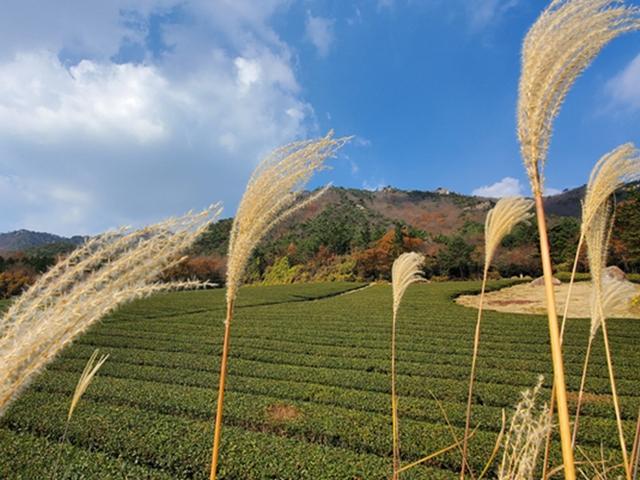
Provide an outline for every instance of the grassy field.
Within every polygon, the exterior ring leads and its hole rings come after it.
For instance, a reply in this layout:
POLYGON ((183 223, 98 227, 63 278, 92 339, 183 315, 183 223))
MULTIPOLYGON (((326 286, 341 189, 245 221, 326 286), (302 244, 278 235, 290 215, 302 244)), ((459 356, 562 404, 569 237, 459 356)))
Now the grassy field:
MULTIPOLYGON (((0 422, 0 479, 51 478, 56 458, 62 451, 57 478, 207 478, 224 308, 223 290, 165 294, 130 305, 111 316, 76 342, 24 393, 0 422), (89 388, 72 421, 64 449, 60 445, 70 395, 89 355, 97 347, 111 356, 89 388)), ((389 345, 391 297, 390 286, 375 286, 347 295, 336 295, 360 284, 319 284, 278 287, 243 287, 233 331, 220 474, 220 479, 384 479, 390 471, 389 345)), ((402 454, 407 463, 453 442, 432 394, 442 401, 458 436, 462 433, 475 311, 452 303, 453 296, 478 289, 478 284, 449 282, 410 287, 401 310, 399 326, 399 381, 402 454)), ((522 390, 534 385, 539 374, 545 374, 545 398, 549 396, 550 372, 546 318, 487 311, 481 346, 474 421, 481 425, 471 443, 472 467, 480 470, 494 444, 502 408, 512 408, 522 390)), ((579 440, 589 454, 599 459, 601 442, 606 457, 616 462, 616 433, 601 342, 599 336, 586 389, 592 394, 586 403, 579 440)), ((624 413, 630 437, 640 402, 640 321, 622 320, 609 322, 624 413)), ((565 350, 569 388, 577 391, 588 321, 572 320, 568 327, 565 350)), ((459 468, 459 453, 451 452, 402 476, 406 479, 454 479, 459 468)))

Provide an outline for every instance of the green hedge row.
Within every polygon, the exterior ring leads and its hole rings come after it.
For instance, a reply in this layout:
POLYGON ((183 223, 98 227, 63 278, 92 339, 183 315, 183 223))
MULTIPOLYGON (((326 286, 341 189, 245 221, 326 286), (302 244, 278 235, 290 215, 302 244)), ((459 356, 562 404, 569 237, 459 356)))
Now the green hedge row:
MULTIPOLYGON (((206 479, 208 475, 212 422, 156 413, 123 405, 112 405, 83 401, 71 423, 68 436, 70 443, 86 449, 99 449, 105 453, 148 468, 160 469, 178 478, 206 479)), ((279 435, 226 426, 222 438, 220 479, 262 479, 271 478, 286 479, 333 480, 340 478, 384 479, 389 475, 390 460, 372 454, 356 453, 343 448, 305 442, 298 438, 284 438, 279 435)), ((22 431, 52 439, 59 438, 63 431, 68 398, 53 396, 48 393, 28 392, 20 402, 11 408, 2 424, 16 431, 22 431)), ((452 472, 434 468, 418 468, 406 478, 445 480, 456 478, 452 472)), ((247 405, 246 413, 251 414, 251 408, 247 405)), ((370 432, 374 436, 382 434, 370 432)))

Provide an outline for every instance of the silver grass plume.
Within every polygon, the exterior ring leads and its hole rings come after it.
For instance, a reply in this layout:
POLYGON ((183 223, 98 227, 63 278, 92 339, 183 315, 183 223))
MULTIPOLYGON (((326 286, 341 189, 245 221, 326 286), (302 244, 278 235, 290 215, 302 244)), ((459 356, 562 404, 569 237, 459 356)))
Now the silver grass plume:
POLYGON ((516 225, 530 220, 533 216, 531 209, 535 203, 531 200, 520 197, 508 197, 500 199, 487 215, 485 223, 485 269, 489 268, 498 247, 502 241, 513 229, 516 225))
POLYGON ((606 286, 604 279, 604 268, 606 264, 608 248, 613 224, 610 201, 596 209, 585 235, 590 271, 592 279, 591 324, 590 334, 588 342, 575 417, 572 442, 575 446, 579 422, 579 416, 592 342, 598 330, 602 330, 608 371, 619 439, 626 479, 631 480, 631 467, 629 462, 616 383, 612 357, 607 330, 606 316, 620 299, 619 295, 622 294, 621 283, 606 286), (619 288, 619 292, 614 291, 615 287, 619 288))
POLYGON ((603 280, 608 250, 611 227, 611 202, 607 202, 596 209, 591 219, 589 227, 585 230, 585 240, 587 247, 588 260, 591 277, 592 288, 591 329, 591 334, 593 337, 602 324, 603 311, 603 280))
POLYGON ((424 255, 414 252, 401 254, 394 262, 392 268, 393 311, 394 316, 396 316, 403 296, 409 286, 413 283, 423 280, 421 267, 425 259, 424 255))
POLYGON ((199 213, 191 213, 134 231, 122 229, 92 238, 44 274, 24 293, 16 300, 0 319, 0 417, 9 405, 37 374, 65 347, 92 325, 124 303, 162 291, 201 287, 201 282, 158 283, 160 273, 184 260, 183 253, 221 212, 217 205, 199 213))
POLYGON ((600 291, 600 296, 596 295, 595 289, 592 290, 591 307, 591 325, 590 336, 595 336, 605 320, 611 316, 617 309, 628 304, 635 293, 636 289, 631 283, 619 280, 603 275, 601 280, 602 284, 600 291))
POLYGON ((499 480, 534 480, 537 462, 543 441, 551 427, 551 421, 546 403, 541 409, 536 406, 536 398, 542 386, 543 379, 541 376, 535 388, 524 392, 521 400, 517 405, 508 430, 505 436, 503 450, 503 456, 498 475, 499 480))
POLYGON ((263 160, 254 172, 248 184, 237 211, 233 224, 230 237, 227 267, 227 301, 233 301, 242 282, 249 259, 256 247, 274 225, 278 223, 297 210, 314 201, 326 191, 327 186, 303 201, 299 201, 301 191, 313 174, 324 167, 324 162, 347 142, 349 138, 334 139, 332 130, 324 138, 295 142, 276 149, 263 160))
POLYGON ((519 86, 518 117, 518 135, 521 145, 521 151, 535 193, 544 191, 542 173, 548 150, 554 121, 568 92, 578 77, 606 45, 621 34, 640 28, 640 8, 626 6, 620 0, 553 0, 532 27, 525 38, 522 54, 522 73, 519 86))
POLYGON ((396 362, 396 328, 398 311, 403 297, 408 287, 412 284, 423 280, 421 267, 425 259, 424 255, 414 252, 401 254, 394 262, 392 266, 392 285, 393 305, 391 349, 391 395, 392 417, 393 473, 392 480, 398 480, 400 472, 400 449, 399 430, 396 362))
POLYGON ((110 355, 102 355, 98 360, 99 349, 96 349, 92 354, 87 362, 78 382, 74 392, 68 413, 67 421, 70 421, 77 406, 81 398, 92 381, 97 372, 106 361, 110 355))
POLYGON ((591 172, 582 207, 582 231, 584 235, 589 227, 592 220, 597 214, 599 208, 607 203, 615 192, 625 184, 640 179, 640 153, 632 143, 627 143, 604 155, 596 164, 591 172))
POLYGON ((489 269, 496 251, 503 239, 520 223, 527 222, 533 215, 531 208, 535 205, 533 201, 519 197, 508 197, 499 200, 494 207, 488 212, 485 223, 485 260, 482 284, 477 319, 474 336, 472 361, 468 392, 465 425, 465 434, 463 438, 461 470, 460 479, 464 480, 467 466, 468 437, 470 433, 473 393, 476 371, 476 367, 479 348, 484 299, 489 269))

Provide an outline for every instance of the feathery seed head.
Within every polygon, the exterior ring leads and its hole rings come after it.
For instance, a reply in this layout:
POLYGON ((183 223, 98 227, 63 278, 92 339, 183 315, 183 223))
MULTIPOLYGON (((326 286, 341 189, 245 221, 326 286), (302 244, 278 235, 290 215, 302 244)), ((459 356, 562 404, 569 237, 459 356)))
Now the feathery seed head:
POLYGON ((636 288, 629 282, 618 280, 601 274, 601 286, 599 289, 593 288, 591 299, 591 336, 595 336, 604 321, 608 318, 613 315, 615 311, 625 306, 628 306, 636 292, 636 288))
POLYGON ((536 465, 542 442, 551 428, 551 422, 546 403, 540 410, 536 405, 536 398, 542 386, 543 377, 540 377, 534 389, 523 392, 521 401, 517 405, 503 444, 503 457, 498 474, 499 480, 533 480, 536 469, 536 465))
POLYGON ((93 379, 97 372, 106 361, 110 355, 104 355, 96 362, 99 353, 99 349, 96 349, 90 357, 80 377, 74 392, 68 413, 67 420, 70 420, 76 407, 82 396, 93 379))
POLYGON ((640 179, 640 153, 632 143, 627 143, 604 155, 596 164, 591 172, 582 207, 582 231, 584 235, 601 206, 607 203, 615 192, 626 183, 640 179))
POLYGON ((553 0, 529 31, 523 43, 522 56, 522 69, 519 87, 518 114, 518 135, 523 159, 535 194, 543 192, 543 170, 552 133, 553 123, 569 90, 577 78, 608 43, 623 33, 640 29, 640 8, 626 6, 619 0, 553 0))
POLYGON ((413 283, 423 280, 421 267, 425 259, 424 255, 414 252, 401 254, 394 262, 392 268, 393 311, 395 320, 403 296, 408 287, 413 283))
POLYGON ((315 200, 325 192, 327 187, 312 195, 304 201, 299 201, 299 194, 313 174, 324 167, 324 162, 346 143, 350 138, 333 139, 333 132, 329 132, 325 137, 315 140, 295 142, 277 149, 265 158, 252 175, 239 206, 233 224, 230 237, 227 267, 227 302, 234 300, 243 279, 248 261, 256 247, 273 226, 297 210, 315 200))
POLYGON ((611 206, 610 200, 601 205, 594 211, 584 234, 587 247, 588 262, 591 275, 592 292, 591 303, 591 336, 595 335, 604 320, 604 286, 603 275, 606 264, 612 223, 611 206))
POLYGON ((125 229, 104 234, 91 239, 40 277, 0 318, 0 415, 42 368, 52 361, 58 353, 81 333, 123 303, 161 291, 203 286, 200 282, 157 283, 160 274, 183 260, 183 253, 221 212, 219 206, 213 206, 199 214, 190 213, 130 233, 125 229))
POLYGON ((485 223, 485 269, 489 268, 496 250, 506 235, 510 233, 517 224, 528 221, 533 215, 530 210, 535 202, 521 197, 507 197, 499 200, 494 207, 488 212, 485 223))

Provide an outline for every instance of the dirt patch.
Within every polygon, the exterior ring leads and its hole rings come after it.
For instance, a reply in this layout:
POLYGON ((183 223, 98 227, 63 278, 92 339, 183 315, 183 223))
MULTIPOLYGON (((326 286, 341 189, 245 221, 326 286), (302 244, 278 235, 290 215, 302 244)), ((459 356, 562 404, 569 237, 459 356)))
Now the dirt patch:
MULTIPOLYGON (((544 287, 527 284, 522 284, 496 291, 485 294, 484 309, 510 313, 541 314, 546 313, 546 300, 544 287)), ((590 318, 591 282, 579 282, 574 285, 569 310, 569 318, 590 318)), ((610 318, 640 318, 640 312, 637 306, 632 305, 632 299, 640 294, 640 286, 626 282, 630 287, 629 301, 610 314, 610 318)), ((554 287, 556 295, 556 304, 558 312, 562 313, 568 289, 568 282, 554 287)), ((479 295, 464 295, 456 298, 456 303, 469 307, 478 308, 479 300, 479 295)))
POLYGON ((302 412, 294 406, 285 404, 274 404, 267 407, 266 411, 268 419, 275 422, 290 422, 296 420, 302 416, 302 412))

